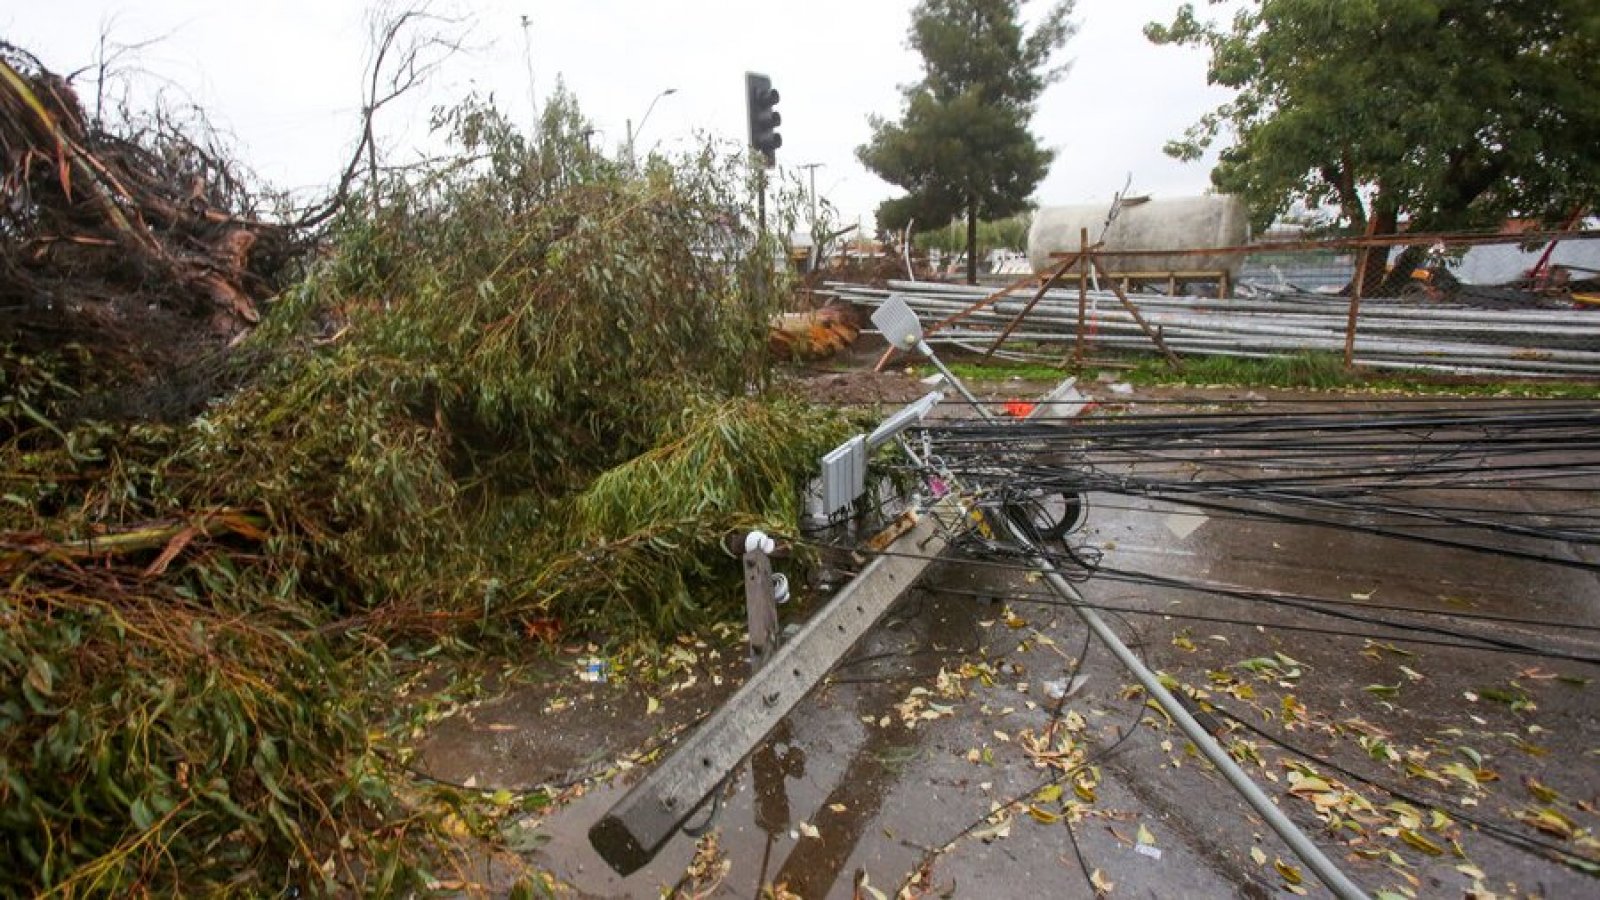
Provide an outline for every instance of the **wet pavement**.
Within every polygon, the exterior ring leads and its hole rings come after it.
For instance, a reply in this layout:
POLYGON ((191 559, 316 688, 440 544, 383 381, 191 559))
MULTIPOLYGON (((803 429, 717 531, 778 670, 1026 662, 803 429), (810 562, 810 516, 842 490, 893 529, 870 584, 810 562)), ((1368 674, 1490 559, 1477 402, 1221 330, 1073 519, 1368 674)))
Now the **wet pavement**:
MULTIPOLYGON (((870 897, 914 884, 911 896, 1026 897, 1262 897, 1328 893, 1143 697, 1104 648, 1086 643, 1083 625, 1020 566, 953 559, 935 566, 730 780, 710 822, 716 848, 680 833, 641 871, 621 879, 590 849, 585 832, 636 780, 642 765, 590 786, 533 825, 543 842, 525 858, 580 897, 653 897, 678 887, 702 897, 870 897), (1073 691, 1059 704, 1047 691, 1070 680, 1073 691)), ((1438 636, 1345 621, 1255 600, 1092 577, 1080 586, 1088 601, 1108 606, 1111 625, 1151 668, 1298 752, 1236 725, 1224 740, 1260 785, 1365 889, 1413 896, 1594 896, 1600 880, 1555 862, 1539 844, 1600 859, 1600 713, 1593 665, 1424 643, 1438 636)), ((1102 554, 1102 567, 1332 600, 1387 621, 1442 626, 1600 656, 1600 580, 1591 572, 1336 530, 1193 514, 1152 502, 1093 496, 1082 540, 1102 554)), ((698 650, 693 684, 637 689, 616 683, 570 689, 570 673, 446 723, 424 744, 420 764, 454 780, 523 785, 605 763, 700 715, 734 687, 740 662, 698 650), (663 698, 653 714, 646 693, 663 698)), ((1557 502, 1501 492, 1484 502, 1557 502)), ((1558 502, 1593 507, 1592 493, 1558 502)))

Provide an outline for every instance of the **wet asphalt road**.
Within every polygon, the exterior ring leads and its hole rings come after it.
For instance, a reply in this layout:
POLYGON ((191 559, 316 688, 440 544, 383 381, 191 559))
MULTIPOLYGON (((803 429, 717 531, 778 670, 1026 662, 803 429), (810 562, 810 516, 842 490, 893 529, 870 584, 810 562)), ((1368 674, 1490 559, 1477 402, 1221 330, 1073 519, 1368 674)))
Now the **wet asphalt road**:
MULTIPOLYGON (((934 897, 1091 897, 1091 877, 1114 897, 1327 896, 1308 871, 1142 698, 1107 651, 1090 643, 1073 610, 1052 603, 1042 584, 1018 567, 955 558, 935 566, 731 781, 714 826, 725 875, 700 883, 713 897, 755 897, 774 884, 804 898, 872 896, 862 882, 891 895, 917 873, 934 897), (1071 739, 1070 778, 1027 744, 1045 733, 1071 739), (1061 705, 1046 695, 1047 682, 1080 681, 1061 705)), ((1258 782, 1365 889, 1460 897, 1475 886, 1513 896, 1580 897, 1600 890, 1595 878, 1489 836, 1469 819, 1593 858, 1600 782, 1600 715, 1594 665, 1411 641, 1438 637, 1337 619, 1253 600, 1090 577, 1081 587, 1087 600, 1107 606, 1114 629, 1153 667, 1301 753, 1236 726, 1227 737, 1258 782), (1541 832, 1517 820, 1543 808, 1567 822, 1541 832), (1377 784, 1396 788, 1416 806, 1418 820, 1377 784)), ((1157 503, 1093 496, 1081 542, 1099 552, 1104 567, 1326 599, 1380 619, 1516 638, 1528 644, 1600 657, 1600 582, 1594 573, 1330 529, 1192 514, 1157 503)), ((638 695, 610 685, 551 712, 547 693, 512 698, 432 737, 421 759, 457 779, 476 771, 484 783, 529 782, 645 740, 657 724, 638 716, 638 695)), ((621 880, 589 848, 585 830, 621 796, 631 777, 593 787, 538 825, 546 840, 530 857, 582 897, 647 897, 680 883, 697 842, 680 834, 642 871, 621 880)), ((666 717, 690 718, 731 689, 731 682, 675 697, 666 717)), ((1500 493, 1484 502, 1589 504, 1597 495, 1553 501, 1500 493)))

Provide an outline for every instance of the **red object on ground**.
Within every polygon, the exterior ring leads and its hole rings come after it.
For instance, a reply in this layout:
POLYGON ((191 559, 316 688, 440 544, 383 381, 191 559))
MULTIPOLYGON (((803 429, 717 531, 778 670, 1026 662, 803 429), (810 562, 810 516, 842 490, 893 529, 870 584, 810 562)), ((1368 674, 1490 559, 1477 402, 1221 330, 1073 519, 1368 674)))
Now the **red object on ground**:
POLYGON ((1030 402, 1018 400, 1007 401, 1003 406, 1003 410, 1006 415, 1018 418, 1026 418, 1031 415, 1037 404, 1030 402))

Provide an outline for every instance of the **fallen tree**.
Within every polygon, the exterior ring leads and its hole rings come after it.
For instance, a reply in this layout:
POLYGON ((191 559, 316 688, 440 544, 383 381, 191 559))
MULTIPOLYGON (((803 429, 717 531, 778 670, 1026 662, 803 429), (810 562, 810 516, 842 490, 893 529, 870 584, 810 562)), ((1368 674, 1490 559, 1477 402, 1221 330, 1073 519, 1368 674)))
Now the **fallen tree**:
POLYGON ((471 796, 417 784, 399 764, 410 727, 396 701, 397 657, 512 640, 534 627, 625 634, 692 627, 738 608, 738 563, 716 548, 729 527, 793 528, 799 480, 841 429, 830 416, 764 396, 767 324, 779 305, 769 246, 741 226, 751 219, 743 161, 706 150, 673 164, 657 159, 641 170, 590 152, 576 105, 563 95, 549 104, 538 134, 522 135, 490 106, 470 101, 439 119, 458 151, 435 165, 384 176, 328 221, 325 250, 267 306, 261 248, 292 237, 209 198, 166 219, 153 210, 174 197, 125 173, 142 155, 76 136, 52 111, 72 109, 65 92, 34 109, 46 78, 36 73, 6 96, 55 130, 7 130, 6 154, 28 177, 16 185, 29 213, 5 224, 9 289, 40 322, 80 335, 86 304, 53 308, 52 289, 106 291, 105 310, 146 302, 152 273, 183 289, 156 307, 223 340, 256 315, 260 324, 232 340, 252 364, 192 416, 66 421, 44 400, 134 345, 109 339, 77 352, 8 330, 0 565, 11 589, 0 601, 0 893, 401 892, 452 866, 471 796), (126 241, 129 270, 94 268, 84 281, 40 261, 77 257, 107 266, 126 241), (73 179, 78 165, 92 173, 94 194, 73 179))

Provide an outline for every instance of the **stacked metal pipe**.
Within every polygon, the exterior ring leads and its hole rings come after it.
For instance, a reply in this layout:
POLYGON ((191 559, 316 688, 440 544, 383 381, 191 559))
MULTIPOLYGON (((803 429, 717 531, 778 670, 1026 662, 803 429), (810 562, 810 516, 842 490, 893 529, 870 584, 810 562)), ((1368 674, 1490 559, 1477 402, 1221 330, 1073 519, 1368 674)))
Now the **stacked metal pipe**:
MULTIPOLYGON (((1417 369, 1454 374, 1523 377, 1600 377, 1600 312, 1580 309, 1478 309, 1444 303, 1380 299, 1361 302, 1353 359, 1358 365, 1382 369, 1417 369)), ((1300 293, 1262 294, 1240 300, 1136 294, 1128 298, 1169 347, 1180 355, 1219 355, 1262 358, 1292 356, 1308 351, 1344 353, 1349 299, 1300 293)), ((995 292, 992 288, 921 282, 890 282, 887 289, 844 283, 828 283, 826 292, 844 301, 873 307, 898 294, 916 311, 931 342, 985 349, 1022 312, 1035 291, 1023 288, 977 310, 971 308, 995 292), (937 323, 965 312, 960 321, 941 327, 937 323)), ((1089 291, 1084 306, 1083 330, 1089 347, 1122 350, 1157 349, 1119 299, 1109 291, 1089 291)), ((1076 344, 1079 328, 1079 292, 1074 288, 1049 290, 1025 316, 1007 340, 1011 342, 1076 344)))

